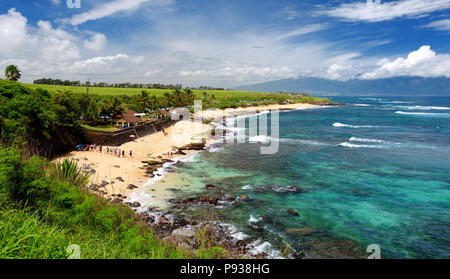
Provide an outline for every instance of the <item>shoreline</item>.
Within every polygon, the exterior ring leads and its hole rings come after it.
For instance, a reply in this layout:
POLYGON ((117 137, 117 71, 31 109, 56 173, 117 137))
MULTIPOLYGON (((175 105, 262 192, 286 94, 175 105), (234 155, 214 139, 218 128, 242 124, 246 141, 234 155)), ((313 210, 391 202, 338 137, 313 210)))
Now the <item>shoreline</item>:
MULTIPOLYGON (((234 117, 250 116, 264 111, 273 110, 285 111, 289 110, 319 108, 324 106, 299 103, 298 104, 270 105, 220 110, 203 110, 193 116, 211 120, 207 123, 201 123, 200 135, 192 133, 194 126, 194 122, 182 120, 177 122, 166 129, 167 136, 161 131, 134 140, 117 147, 113 146, 103 146, 103 152, 97 151, 74 151, 54 159, 53 162, 66 159, 72 159, 78 161, 79 167, 91 174, 89 189, 95 193, 111 201, 119 198, 126 202, 132 193, 145 190, 143 188, 150 183, 155 176, 159 176, 158 170, 164 164, 185 160, 202 150, 186 150, 181 154, 175 154, 175 148, 197 143, 204 139, 206 148, 216 141, 210 132, 214 129, 211 121, 219 117, 225 118, 234 117), (125 150, 125 157, 120 158, 106 152, 107 148, 125 150), (146 162, 151 161, 157 163, 151 167, 146 162), (168 152, 172 152, 174 156, 167 156, 168 152), (129 150, 133 151, 132 157, 129 156, 129 150)), ((155 191, 153 195, 158 203, 162 197, 168 197, 170 191, 155 191)))

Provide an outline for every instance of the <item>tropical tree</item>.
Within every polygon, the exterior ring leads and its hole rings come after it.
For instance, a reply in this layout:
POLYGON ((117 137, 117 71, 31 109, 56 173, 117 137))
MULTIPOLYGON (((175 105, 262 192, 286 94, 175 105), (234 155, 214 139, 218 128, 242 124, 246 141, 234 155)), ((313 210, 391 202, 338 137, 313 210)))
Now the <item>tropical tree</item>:
POLYGON ((5 72, 5 76, 10 80, 14 81, 18 81, 21 77, 21 72, 17 66, 15 65, 10 65, 6 67, 5 72))
POLYGON ((121 114, 124 112, 125 108, 120 99, 121 98, 115 97, 106 105, 107 112, 108 111, 110 113, 111 119, 111 123, 113 117, 121 114))
POLYGON ((168 108, 171 106, 172 102, 172 95, 170 93, 166 92, 164 94, 165 107, 168 108))

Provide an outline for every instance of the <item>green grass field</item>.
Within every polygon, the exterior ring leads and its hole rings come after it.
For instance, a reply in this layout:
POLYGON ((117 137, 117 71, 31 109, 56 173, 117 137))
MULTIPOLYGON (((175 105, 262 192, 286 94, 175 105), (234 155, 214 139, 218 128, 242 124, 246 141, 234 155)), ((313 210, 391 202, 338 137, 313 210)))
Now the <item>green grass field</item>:
MULTIPOLYGON (((126 95, 130 96, 135 95, 140 95, 142 90, 146 90, 150 95, 154 95, 158 97, 162 97, 165 92, 171 92, 174 90, 168 89, 152 89, 130 88, 123 88, 101 87, 89 87, 89 93, 94 94, 108 96, 115 96, 126 95)), ((211 90, 193 90, 197 98, 198 97, 202 97, 205 91, 208 95, 215 95, 216 98, 235 97, 254 97, 258 95, 263 95, 265 98, 275 94, 273 93, 238 91, 211 90)), ((59 90, 63 91, 66 90, 70 91, 74 93, 86 93, 86 87, 81 87, 65 86, 55 85, 33 84, 22 84, 25 86, 33 89, 42 88, 47 90, 51 93, 55 92, 59 90)), ((276 94, 276 96, 280 96, 280 94, 276 94)))

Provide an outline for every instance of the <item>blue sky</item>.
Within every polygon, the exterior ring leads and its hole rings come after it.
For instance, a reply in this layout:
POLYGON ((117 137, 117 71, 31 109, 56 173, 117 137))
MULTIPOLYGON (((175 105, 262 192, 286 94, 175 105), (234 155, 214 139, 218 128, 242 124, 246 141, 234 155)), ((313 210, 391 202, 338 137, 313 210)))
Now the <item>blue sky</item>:
POLYGON ((235 0, 221 1, 207 0, 80 0, 81 8, 67 8, 66 0, 14 1, 0 0, 0 36, 5 40, 0 47, 0 67, 13 63, 18 64, 23 71, 23 81, 27 82, 44 77, 114 82, 130 81, 139 82, 181 83, 187 86, 205 85, 230 87, 299 76, 311 76, 343 80, 354 78, 369 79, 407 75, 430 76, 450 76, 450 0, 408 0, 382 1, 369 5, 366 0, 331 1, 235 0))

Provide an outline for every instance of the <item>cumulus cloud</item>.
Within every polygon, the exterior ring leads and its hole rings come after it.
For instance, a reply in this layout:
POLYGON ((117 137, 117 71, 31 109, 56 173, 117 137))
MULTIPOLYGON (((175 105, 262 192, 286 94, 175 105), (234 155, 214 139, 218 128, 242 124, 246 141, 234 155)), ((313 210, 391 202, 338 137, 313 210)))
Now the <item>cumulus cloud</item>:
POLYGON ((450 9, 450 0, 400 0, 387 2, 381 1, 381 5, 368 5, 366 1, 359 1, 351 3, 344 3, 334 8, 323 10, 317 12, 318 15, 325 15, 338 18, 347 21, 354 21, 377 22, 395 19, 395 18, 408 17, 417 17, 426 15, 432 12, 450 9))
POLYGON ((106 73, 104 72, 111 73, 120 72, 123 67, 124 62, 130 61, 130 57, 128 55, 120 53, 114 56, 94 57, 89 59, 78 61, 74 63, 71 70, 75 72, 82 72, 86 74, 91 74, 106 73))
POLYGON ((428 28, 431 28, 436 30, 445 31, 450 31, 450 19, 446 19, 442 20, 434 21, 422 27, 428 28))
POLYGON ((361 75, 361 79, 372 79, 396 76, 412 76, 433 77, 437 77, 441 76, 450 77, 450 55, 444 54, 437 54, 427 45, 423 45, 419 49, 408 54, 406 58, 399 57, 393 60, 383 59, 378 62, 378 67, 373 71, 361 75))
POLYGON ((107 42, 107 39, 105 35, 100 33, 95 33, 97 34, 92 35, 90 39, 84 41, 84 47, 89 50, 95 51, 99 51, 103 50, 107 42))
POLYGON ((168 5, 172 4, 172 0, 115 0, 115 1, 103 3, 98 5, 89 11, 78 14, 69 19, 63 20, 73 25, 79 25, 92 20, 95 20, 110 16, 120 12, 136 10, 140 5, 145 3, 149 3, 156 6, 161 6, 168 5))
POLYGON ((0 15, 0 37, 2 38, 2 42, 0 45, 0 53, 7 54, 14 52, 17 48, 21 48, 26 42, 27 33, 26 31, 27 19, 20 14, 17 10, 13 8, 8 11, 7 14, 0 15))

